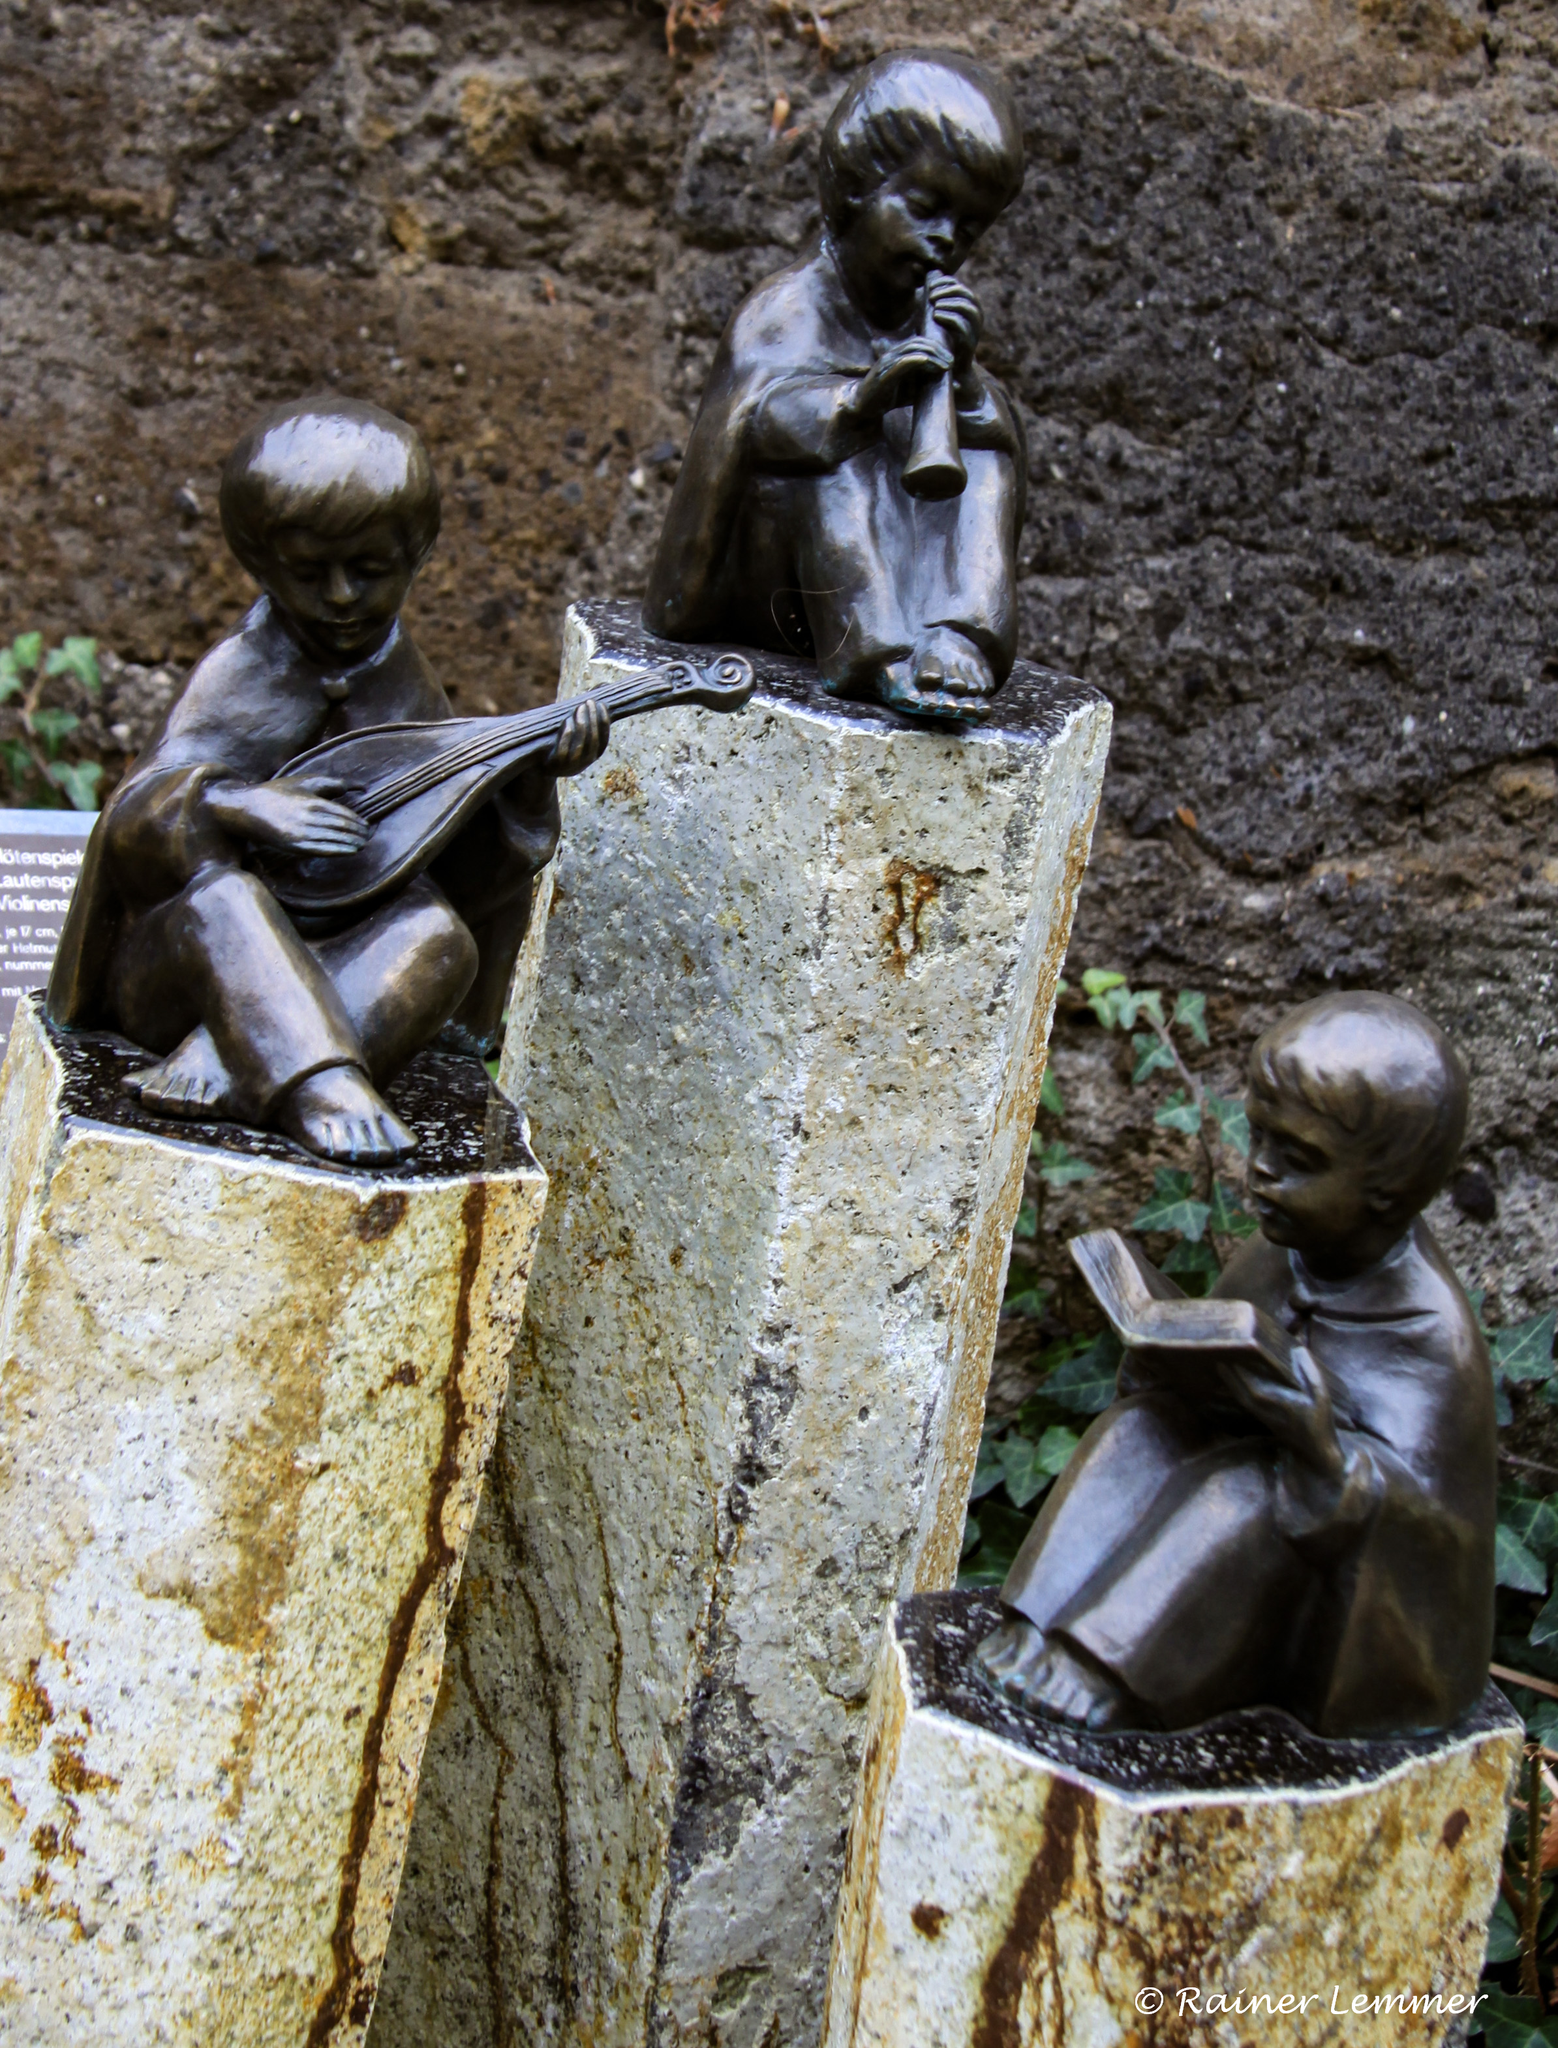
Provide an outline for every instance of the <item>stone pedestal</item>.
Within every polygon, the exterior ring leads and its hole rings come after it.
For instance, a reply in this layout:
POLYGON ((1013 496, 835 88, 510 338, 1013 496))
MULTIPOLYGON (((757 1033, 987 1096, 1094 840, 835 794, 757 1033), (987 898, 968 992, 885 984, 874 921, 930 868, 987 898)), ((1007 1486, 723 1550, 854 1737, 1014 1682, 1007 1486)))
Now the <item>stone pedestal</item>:
POLYGON ((1280 1713, 1250 1713, 1178 1735, 1092 1738, 1049 1726, 993 1700, 970 1676, 967 1657, 1001 1612, 995 1594, 929 1594, 898 1608, 878 1662, 830 1972, 823 2048, 1172 2048, 1171 2043, 1270 2048, 1417 2048, 1465 2039, 1495 1897, 1508 1794, 1524 1730, 1494 1687, 1461 1726, 1439 1737, 1368 1743, 1323 1742, 1280 1713))
POLYGON ((424 1055, 390 1096, 422 1141, 406 1167, 372 1176, 321 1168, 279 1139, 150 1120, 118 1088, 139 1057, 113 1039, 53 1038, 31 998, 19 1008, 0 1085, 0 2031, 11 2044, 182 2044, 182 2048, 320 2048, 361 2040, 371 2011, 444 1651, 444 1631, 504 1390, 546 1187, 516 1117, 475 1061, 424 1055))
MULTIPOLYGON (((525 1099, 554 1184, 513 1385, 468 1570, 374 2036, 378 2048, 529 2042, 755 2048, 816 2042, 838 1873, 874 1646, 895 1597, 952 1580, 1044 1048, 1105 759, 1109 709, 1087 686, 1020 666, 991 728, 960 738, 822 697, 804 665, 758 656, 759 695, 735 717, 684 709, 621 724, 601 768, 569 785, 525 1099)), ((572 695, 665 648, 620 604, 571 614, 562 689, 572 695)))

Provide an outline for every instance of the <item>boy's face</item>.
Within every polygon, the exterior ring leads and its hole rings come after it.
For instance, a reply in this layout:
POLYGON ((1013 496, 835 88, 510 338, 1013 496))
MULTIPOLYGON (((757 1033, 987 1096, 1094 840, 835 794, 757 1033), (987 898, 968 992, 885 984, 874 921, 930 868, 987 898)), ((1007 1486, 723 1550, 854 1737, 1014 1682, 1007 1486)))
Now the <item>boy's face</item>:
POLYGON ((1298 1250, 1315 1271, 1325 1274, 1360 1270, 1383 1254, 1398 1233, 1398 1227, 1387 1221, 1369 1190, 1366 1164, 1355 1141, 1335 1124, 1317 1113, 1298 1094, 1251 1085, 1246 1099, 1251 1138, 1247 1180, 1251 1205, 1265 1237, 1273 1243, 1298 1250))
POLYGON ((925 152, 881 185, 863 201, 837 241, 850 271, 869 287, 869 297, 906 300, 919 290, 930 272, 954 273, 1000 210, 999 202, 952 159, 925 152))
POLYGON ((381 643, 402 607, 415 574, 397 527, 376 519, 343 536, 322 536, 301 525, 285 528, 273 535, 262 581, 270 596, 293 621, 307 647, 326 661, 363 659, 381 643))

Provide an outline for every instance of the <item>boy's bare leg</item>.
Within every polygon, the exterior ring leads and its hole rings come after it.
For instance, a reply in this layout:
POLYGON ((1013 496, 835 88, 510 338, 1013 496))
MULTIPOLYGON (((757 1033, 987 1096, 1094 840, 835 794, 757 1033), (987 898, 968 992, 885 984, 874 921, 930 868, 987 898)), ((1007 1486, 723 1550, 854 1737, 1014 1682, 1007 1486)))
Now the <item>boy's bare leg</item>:
MULTIPOLYGON (((339 1050, 346 1056, 318 1068, 276 1098, 263 1119, 319 1155, 356 1164, 386 1163, 414 1149, 414 1136, 381 1098, 373 1080, 389 1078, 426 1041, 464 992, 475 970, 475 944, 436 886, 424 878, 344 934, 306 946, 288 924, 281 935, 269 929, 282 915, 268 898, 259 910, 257 943, 280 936, 285 952, 303 952, 313 975, 325 971, 330 1006, 342 1012, 339 1050)), ((129 1078, 127 1084, 154 1113, 196 1119, 255 1118, 210 1029, 202 1023, 163 1060, 129 1078)), ((255 896, 261 885, 243 875, 223 895, 255 896)))

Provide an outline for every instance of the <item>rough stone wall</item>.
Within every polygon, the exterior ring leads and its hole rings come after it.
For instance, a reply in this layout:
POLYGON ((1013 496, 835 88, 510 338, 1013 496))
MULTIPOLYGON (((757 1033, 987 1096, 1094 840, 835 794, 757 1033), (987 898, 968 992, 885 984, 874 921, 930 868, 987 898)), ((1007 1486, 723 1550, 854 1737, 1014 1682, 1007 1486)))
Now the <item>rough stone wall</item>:
MULTIPOLYGON (((1028 124, 1028 188, 970 265, 988 309, 987 360, 1009 380, 1030 433, 1037 486, 1022 555, 1024 650, 1101 682, 1117 705, 1114 766, 1072 959, 1211 990, 1226 1057, 1289 992, 1366 981, 1415 992, 1461 1036, 1478 1071, 1473 1146, 1501 1205, 1493 1224, 1455 1223, 1457 1252, 1511 1314, 1558 1291, 1545 1188, 1558 1169, 1549 1032, 1558 674, 1553 582, 1558 330, 1558 21, 1540 0, 1002 0, 973 11, 946 0, 673 0, 671 29, 655 0, 412 0, 402 5, 10 4, 0 24, 0 629, 92 630, 131 663, 187 663, 244 598, 213 519, 219 457, 256 405, 314 386, 365 393, 405 412, 430 436, 448 497, 445 537, 414 602, 415 623, 465 709, 513 706, 550 689, 566 599, 637 588, 714 340, 741 292, 810 231, 815 137, 848 68, 894 41, 955 40, 1010 71, 1028 124)), ((1104 1092, 1067 1139, 1113 1172, 1045 1221, 1123 1207, 1154 1158, 1146 1114, 1120 1098, 1108 1047, 1063 1027, 1057 1056, 1104 1092)))

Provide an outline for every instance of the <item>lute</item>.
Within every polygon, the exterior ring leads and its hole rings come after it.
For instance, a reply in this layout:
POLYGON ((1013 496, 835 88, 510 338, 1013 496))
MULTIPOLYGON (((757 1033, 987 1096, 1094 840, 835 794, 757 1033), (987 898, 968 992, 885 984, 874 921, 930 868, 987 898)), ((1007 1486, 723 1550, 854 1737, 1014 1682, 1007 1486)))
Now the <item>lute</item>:
POLYGON ((727 713, 745 706, 756 685, 750 664, 740 656, 728 652, 701 669, 685 658, 638 670, 584 697, 539 707, 516 715, 383 724, 339 736, 294 759, 284 772, 348 804, 373 826, 364 846, 350 854, 296 855, 266 850, 253 862, 276 897, 292 911, 321 915, 359 908, 403 885, 430 863, 497 790, 547 753, 574 708, 593 699, 615 722, 632 715, 688 703, 727 713))

